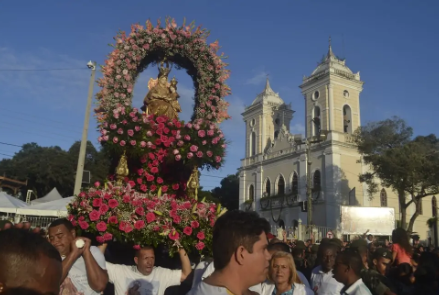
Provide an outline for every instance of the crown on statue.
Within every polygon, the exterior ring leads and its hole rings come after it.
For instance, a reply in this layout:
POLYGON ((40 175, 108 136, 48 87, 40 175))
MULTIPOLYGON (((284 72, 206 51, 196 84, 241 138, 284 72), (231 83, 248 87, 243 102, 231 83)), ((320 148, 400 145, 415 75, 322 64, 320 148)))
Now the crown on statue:
POLYGON ((175 86, 177 86, 178 82, 174 76, 170 82, 170 85, 175 86))
POLYGON ((159 69, 159 73, 158 78, 165 77, 163 76, 168 77, 169 73, 170 73, 171 69, 169 62, 165 58, 161 61, 159 69), (166 64, 166 67, 164 67, 164 64, 166 64))

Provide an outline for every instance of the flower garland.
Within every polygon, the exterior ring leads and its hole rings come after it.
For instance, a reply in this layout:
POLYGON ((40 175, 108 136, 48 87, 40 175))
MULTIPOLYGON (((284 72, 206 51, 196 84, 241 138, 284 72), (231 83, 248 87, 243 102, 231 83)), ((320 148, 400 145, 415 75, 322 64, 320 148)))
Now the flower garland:
POLYGON ((211 246, 212 227, 217 217, 226 211, 214 203, 200 202, 193 200, 178 200, 167 194, 150 197, 136 191, 129 185, 121 187, 114 186, 110 183, 104 186, 97 182, 94 187, 85 192, 81 192, 75 200, 68 207, 69 214, 68 218, 74 226, 78 226, 80 229, 96 235, 98 242, 102 243, 113 240, 114 237, 119 241, 133 245, 135 249, 148 245, 164 244, 170 247, 171 255, 175 253, 176 249, 172 247, 177 242, 189 251, 194 248, 201 252, 210 253, 211 246))

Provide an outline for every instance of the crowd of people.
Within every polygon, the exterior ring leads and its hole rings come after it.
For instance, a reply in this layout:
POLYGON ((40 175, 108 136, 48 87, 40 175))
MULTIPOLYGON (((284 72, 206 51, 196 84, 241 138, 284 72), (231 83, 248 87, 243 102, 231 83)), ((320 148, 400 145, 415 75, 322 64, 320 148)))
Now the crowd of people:
POLYGON ((394 230, 391 244, 388 240, 379 241, 369 234, 347 243, 337 239, 324 239, 317 244, 313 239, 302 241, 288 240, 285 235, 281 240, 270 234, 270 224, 254 212, 230 211, 221 216, 216 222, 213 231, 213 258, 203 260, 195 267, 185 249, 179 248, 179 270, 156 266, 156 248, 146 247, 136 250, 132 257, 133 265, 118 263, 108 257, 118 250, 109 251, 107 244, 92 246, 92 240, 84 236, 78 237, 74 227, 67 219, 59 219, 51 223, 44 235, 39 228, 31 230, 29 224, 6 224, 0 232, 0 294, 31 295, 90 295, 105 294, 128 295, 162 295, 172 293, 194 295, 343 295, 439 295, 439 256, 436 250, 425 251, 424 247, 413 247, 405 230, 399 228, 394 230), (186 288, 170 288, 185 283, 186 288))

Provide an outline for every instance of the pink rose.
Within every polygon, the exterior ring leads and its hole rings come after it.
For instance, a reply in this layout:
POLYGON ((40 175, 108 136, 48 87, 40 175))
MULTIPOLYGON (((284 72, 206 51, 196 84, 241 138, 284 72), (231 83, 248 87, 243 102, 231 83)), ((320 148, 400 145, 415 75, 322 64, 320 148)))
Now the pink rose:
POLYGON ((205 235, 204 232, 200 232, 197 234, 197 238, 200 240, 204 240, 205 239, 205 235))
POLYGON ((147 131, 146 135, 149 137, 151 137, 153 135, 151 131, 147 131))
POLYGON ((134 225, 134 227, 138 230, 140 230, 145 227, 145 224, 143 220, 138 220, 134 225))
POLYGON ((208 157, 212 157, 213 156, 213 152, 211 151, 207 151, 206 153, 208 157))
POLYGON ((101 232, 103 232, 107 230, 107 226, 105 222, 103 221, 100 222, 96 224, 96 229, 101 232))
POLYGON ((219 156, 215 156, 215 161, 218 163, 220 163, 222 158, 219 156))
POLYGON ((190 147, 190 151, 193 152, 197 152, 198 150, 198 146, 194 145, 191 145, 190 147))
POLYGON ((142 148, 146 147, 146 142, 145 141, 141 141, 140 144, 140 145, 142 148))
POLYGON ((214 135, 214 131, 212 130, 208 130, 207 135, 209 136, 213 136, 214 135))
POLYGON ((101 244, 105 242, 104 237, 102 236, 97 236, 96 239, 97 242, 101 244))
POLYGON ((140 245, 134 245, 133 248, 135 250, 140 250, 141 249, 140 245))
POLYGON ((188 236, 192 234, 192 228, 190 227, 185 227, 183 231, 184 234, 188 235, 188 236))
POLYGON ((80 228, 84 230, 88 229, 89 225, 87 222, 83 221, 80 221, 78 222, 80 227, 82 227, 80 228))
POLYGON ((191 152, 190 152, 187 154, 187 158, 190 159, 193 157, 193 153, 191 152))
POLYGON ((186 126, 188 128, 192 128, 192 124, 191 123, 187 123, 186 126))
POLYGON ((202 138, 206 136, 206 134, 205 130, 199 130, 198 132, 198 136, 202 138))
POLYGON ((118 201, 114 199, 110 199, 108 202, 108 206, 113 209, 114 208, 118 206, 119 205, 118 201))
POLYGON ((182 157, 181 156, 180 154, 179 154, 175 156, 175 160, 178 161, 180 161, 182 157))
POLYGON ((97 189, 100 185, 100 182, 98 181, 97 180, 94 184, 94 185, 97 189))
POLYGON ((117 144, 119 140, 117 137, 114 137, 113 139, 113 143, 117 144))
POLYGON ((200 241, 201 242, 199 242, 195 245, 196 249, 200 251, 204 249, 205 245, 204 243, 200 241))
POLYGON ((156 217, 155 219, 155 214, 151 212, 148 212, 146 215, 146 219, 148 223, 150 223, 154 221, 155 221, 156 217))
POLYGON ((126 144, 127 143, 123 140, 121 140, 120 143, 121 146, 125 146, 126 144))
POLYGON ((198 158, 204 157, 203 156, 203 152, 202 151, 198 151, 196 154, 198 158))
POLYGON ((111 241, 113 239, 113 235, 109 233, 105 233, 103 237, 104 241, 111 241))
POLYGON ((100 214, 101 215, 99 211, 95 210, 93 210, 93 211, 89 213, 90 222, 91 221, 96 221, 100 218, 100 214))
POLYGON ((134 131, 131 129, 130 129, 127 131, 128 135, 132 137, 134 135, 134 131))
POLYGON ((199 130, 200 128, 201 127, 197 124, 193 125, 193 126, 195 130, 199 130))
POLYGON ((184 140, 189 141, 191 140, 189 139, 191 139, 189 135, 185 135, 184 138, 184 140))
POLYGON ((122 135, 124 132, 122 128, 119 128, 117 131, 118 134, 122 135))
POLYGON ((194 228, 198 228, 199 227, 199 223, 196 221, 192 221, 191 223, 191 227, 194 228))
POLYGON ((204 139, 202 142, 202 145, 206 145, 207 143, 206 139, 205 141, 204 139))
POLYGON ((173 152, 174 156, 175 155, 179 154, 179 150, 178 149, 174 149, 173 152))
POLYGON ((136 145, 136 141, 135 140, 131 140, 130 143, 133 147, 134 146, 136 145))
POLYGON ((180 140, 177 142, 178 147, 179 145, 180 147, 184 145, 184 142, 180 140))
POLYGON ((119 223, 118 222, 117 217, 115 216, 110 216, 108 219, 108 223, 115 224, 119 223))
POLYGON ((139 126, 135 126, 135 131, 137 132, 141 130, 141 127, 139 126))
POLYGON ((110 127, 110 129, 115 130, 117 127, 117 125, 115 124, 111 124, 110 127))
POLYGON ((179 234, 176 230, 172 230, 168 235, 168 237, 172 240, 178 240, 179 238, 179 234))

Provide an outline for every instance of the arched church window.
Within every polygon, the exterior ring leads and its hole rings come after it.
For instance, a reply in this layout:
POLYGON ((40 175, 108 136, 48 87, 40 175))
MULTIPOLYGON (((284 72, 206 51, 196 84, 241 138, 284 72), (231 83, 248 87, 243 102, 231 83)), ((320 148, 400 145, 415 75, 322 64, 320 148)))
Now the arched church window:
POLYGON ((256 136, 255 132, 252 132, 250 136, 250 156, 254 156, 256 153, 256 136))
POLYGON ((315 136, 319 136, 321 131, 321 120, 320 107, 316 106, 315 105, 313 112, 312 120, 313 124, 313 130, 312 135, 315 136))
POLYGON ((265 189, 265 193, 264 195, 268 197, 269 195, 270 197, 271 191, 271 184, 269 179, 267 179, 266 182, 265 189))
POLYGON ((293 196, 297 197, 298 195, 299 190, 298 181, 298 176, 296 172, 294 172, 292 180, 292 192, 293 196))
POLYGON ((277 194, 280 195, 284 195, 285 193, 285 183, 284 179, 282 175, 280 175, 278 180, 277 189, 277 194))
POLYGON ((250 121, 250 126, 253 127, 255 125, 256 121, 257 120, 253 119, 250 121))
POLYGON ((385 189, 383 188, 380 193, 380 203, 381 207, 387 207, 388 205, 387 198, 387 194, 385 189))
POLYGON ((274 133, 274 139, 277 139, 279 135, 279 131, 277 129, 274 133))
POLYGON ((435 196, 433 196, 432 199, 432 215, 433 217, 437 217, 438 216, 437 207, 437 200, 435 196))
POLYGON ((352 133, 352 116, 350 107, 347 105, 346 104, 343 108, 343 127, 344 133, 352 133))
POLYGON ((313 190, 316 191, 321 191, 321 174, 319 170, 317 170, 314 172, 313 181, 313 190))
POLYGON ((248 199, 252 201, 254 201, 254 186, 252 185, 250 185, 249 190, 249 196, 248 194, 249 198, 248 199))

